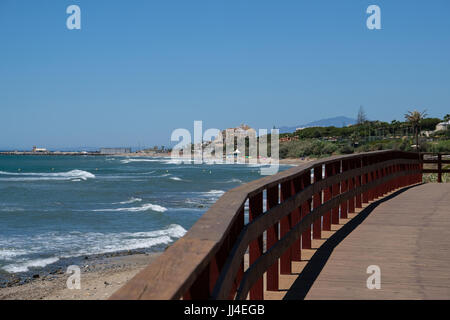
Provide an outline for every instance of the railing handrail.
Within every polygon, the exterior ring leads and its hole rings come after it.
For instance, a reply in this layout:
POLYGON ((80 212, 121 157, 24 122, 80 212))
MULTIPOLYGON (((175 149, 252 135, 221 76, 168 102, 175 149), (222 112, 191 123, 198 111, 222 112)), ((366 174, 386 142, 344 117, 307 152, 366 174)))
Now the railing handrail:
MULTIPOLYGON (((204 289, 203 297, 226 299, 237 271, 236 259, 241 259, 249 243, 255 239, 270 223, 278 221, 285 216, 294 208, 317 193, 338 183, 378 170, 383 170, 389 166, 408 164, 416 165, 415 171, 405 171, 405 174, 417 174, 418 154, 414 153, 390 150, 386 150, 339 156, 335 156, 306 163, 281 172, 275 175, 262 178, 237 187, 225 193, 194 225, 186 234, 172 245, 149 266, 142 271, 113 295, 111 299, 180 299, 198 281, 208 282, 204 289), (361 166, 342 172, 338 172, 320 181, 304 187, 297 193, 265 212, 246 226, 236 230, 237 221, 243 218, 244 207, 247 200, 271 188, 277 188, 284 183, 300 177, 311 175, 312 170, 327 165, 355 162, 360 159, 361 166), (229 250, 221 255, 221 261, 217 261, 217 253, 225 248, 229 250), (381 161, 363 164, 363 159, 376 159, 381 161), (201 277, 210 277, 213 272, 215 280, 212 282, 201 277), (246 231, 252 228, 257 230, 250 235, 246 231), (259 226, 257 222, 267 220, 259 226)), ((365 192, 402 174, 391 174, 374 181, 339 196, 335 196, 310 212, 298 225, 297 235, 317 218, 349 197, 355 196, 357 192, 365 192)), ((244 298, 256 278, 260 277, 272 260, 279 258, 279 253, 266 258, 265 267, 256 271, 253 263, 242 282, 236 286, 237 298, 244 298)), ((293 235, 290 244, 297 239, 293 235)), ((255 261, 255 265, 261 262, 255 261)))

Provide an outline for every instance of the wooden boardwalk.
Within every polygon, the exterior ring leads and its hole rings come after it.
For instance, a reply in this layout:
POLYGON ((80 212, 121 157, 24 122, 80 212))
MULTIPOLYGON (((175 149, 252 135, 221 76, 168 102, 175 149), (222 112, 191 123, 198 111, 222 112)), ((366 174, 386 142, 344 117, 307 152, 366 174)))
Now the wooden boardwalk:
MULTIPOLYGON (((275 300, 282 294, 284 299, 450 299, 450 184, 424 184, 394 193, 383 199, 371 203, 344 225, 335 226, 336 231, 316 250, 311 253, 312 257, 300 265, 295 280, 290 276, 285 276, 284 280, 285 292, 265 292, 275 300), (366 269, 372 265, 380 266, 381 274, 381 289, 368 290, 366 282, 369 276, 366 269)), ((303 252, 302 257, 307 256, 309 252, 303 252)), ((322 243, 316 243, 317 247, 322 243)))
POLYGON ((248 296, 253 300, 265 299, 344 298, 380 298, 380 292, 386 292, 385 298, 412 298, 412 287, 417 288, 417 299, 427 294, 425 287, 431 285, 435 297, 444 293, 449 298, 446 282, 450 278, 447 272, 447 229, 449 191, 447 185, 417 185, 422 179, 422 162, 416 153, 393 150, 384 150, 319 159, 240 186, 225 193, 194 225, 185 236, 173 244, 157 259, 113 295, 110 299, 243 299, 248 296), (366 290, 367 270, 368 265, 379 265, 382 270, 382 287, 377 296, 374 290, 366 290), (405 186, 417 186, 408 190, 403 189, 367 205, 353 214, 355 208, 368 201, 405 186), (245 208, 248 203, 249 223, 245 223, 245 208), (340 211, 346 219, 339 219, 340 211), (315 237, 311 242, 311 230, 315 237), (264 208, 264 194, 267 200, 264 208))

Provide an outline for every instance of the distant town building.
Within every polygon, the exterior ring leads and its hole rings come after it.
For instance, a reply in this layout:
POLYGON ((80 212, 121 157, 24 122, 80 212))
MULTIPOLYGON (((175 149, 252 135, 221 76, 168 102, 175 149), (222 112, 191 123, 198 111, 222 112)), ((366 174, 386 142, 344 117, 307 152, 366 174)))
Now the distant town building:
POLYGON ((101 148, 100 150, 100 154, 109 154, 107 155, 116 154, 122 154, 131 153, 131 148, 101 148))
MULTIPOLYGON (((227 134, 235 137, 239 139, 240 138, 244 138, 250 136, 256 137, 256 131, 249 126, 245 124, 241 124, 239 127, 224 129, 226 130, 222 130, 222 139, 226 138, 227 134)), ((220 143, 220 138, 218 137, 217 136, 214 142, 219 143, 220 143)))
POLYGON ((299 140, 299 137, 297 136, 287 136, 285 137, 280 137, 279 140, 280 142, 284 142, 297 141, 299 140))
POLYGON ((444 122, 438 123, 436 126, 435 131, 446 130, 450 128, 450 120, 446 122, 444 122))
POLYGON ((44 148, 38 148, 35 146, 33 146, 32 152, 48 152, 48 150, 44 148))

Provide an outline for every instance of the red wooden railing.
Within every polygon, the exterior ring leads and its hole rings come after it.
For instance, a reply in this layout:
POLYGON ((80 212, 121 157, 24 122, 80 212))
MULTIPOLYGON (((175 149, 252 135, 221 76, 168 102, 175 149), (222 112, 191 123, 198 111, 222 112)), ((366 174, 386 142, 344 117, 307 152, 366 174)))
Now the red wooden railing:
POLYGON ((171 246, 152 263, 113 295, 112 299, 244 299, 263 299, 263 276, 266 272, 266 289, 270 291, 279 289, 279 274, 291 274, 291 262, 300 260, 302 249, 311 248, 311 238, 320 239, 322 230, 331 230, 331 224, 336 224, 357 208, 396 189, 422 182, 422 166, 418 154, 396 151, 379 151, 374 152, 332 157, 311 162, 243 185, 225 193, 199 220, 186 235, 171 246), (244 270, 244 258, 247 251, 249 255, 249 267, 244 270), (248 223, 245 223, 245 207, 248 200, 248 223), (262 206, 266 197, 266 207, 262 206))
POLYGON ((450 173, 450 169, 445 169, 443 168, 443 164, 450 164, 450 153, 421 153, 420 155, 420 159, 422 164, 434 164, 437 166, 434 168, 429 168, 423 169, 423 173, 436 173, 437 175, 437 181, 438 183, 442 183, 442 174, 445 173, 450 173))

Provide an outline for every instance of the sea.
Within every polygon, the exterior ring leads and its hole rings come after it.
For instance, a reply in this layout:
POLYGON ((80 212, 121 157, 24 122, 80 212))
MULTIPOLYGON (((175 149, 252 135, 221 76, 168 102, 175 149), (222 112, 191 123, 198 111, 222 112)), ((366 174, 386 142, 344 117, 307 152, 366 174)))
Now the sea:
MULTIPOLYGON (((32 274, 49 266, 68 262, 71 258, 136 250, 151 252, 163 251, 166 247, 184 235, 215 201, 228 190, 247 182, 261 178, 260 166, 248 164, 202 164, 184 163, 164 157, 62 156, 0 155, 0 280, 11 274, 32 274)), ((289 166, 280 166, 281 171, 289 166)))

